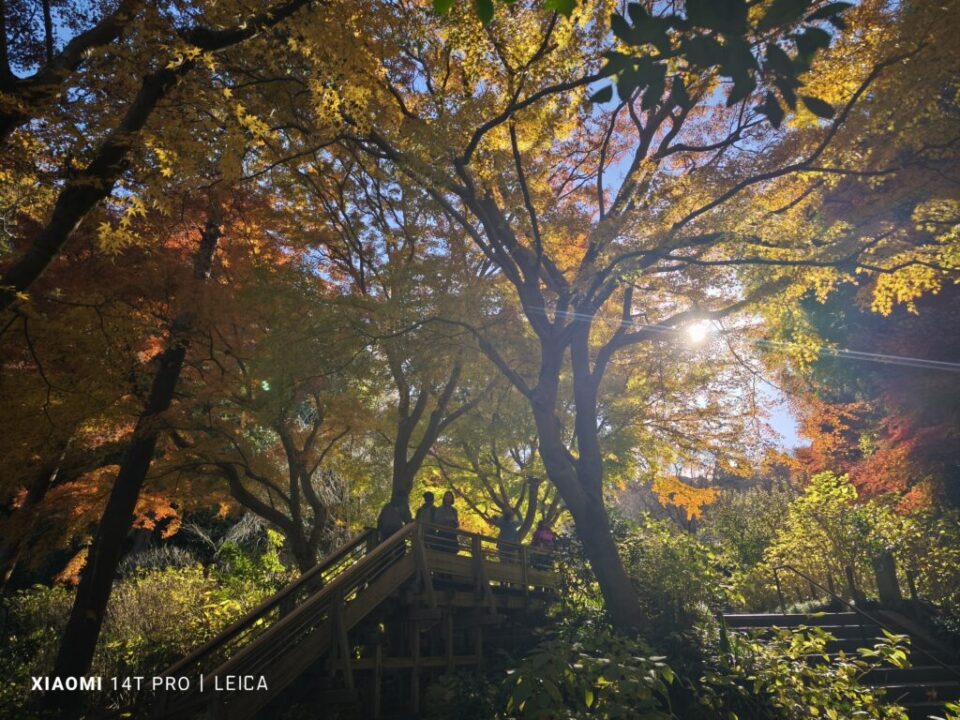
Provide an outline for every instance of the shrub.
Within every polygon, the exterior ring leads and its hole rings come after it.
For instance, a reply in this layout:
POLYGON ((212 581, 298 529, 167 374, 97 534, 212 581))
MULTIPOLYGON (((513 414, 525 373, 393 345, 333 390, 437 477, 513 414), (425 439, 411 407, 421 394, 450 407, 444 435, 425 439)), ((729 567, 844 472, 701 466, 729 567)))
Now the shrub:
POLYGON ((822 628, 778 629, 766 637, 731 634, 719 645, 727 647, 714 655, 703 678, 704 690, 700 700, 715 711, 733 712, 740 718, 775 718, 779 720, 808 720, 813 717, 834 720, 855 717, 868 717, 874 720, 908 720, 904 708, 883 702, 883 691, 861 685, 859 681, 869 670, 884 665, 908 667, 906 637, 888 634, 872 648, 861 649, 858 655, 827 655, 827 643, 834 638, 822 628))
MULTIPOLYGON (((263 568, 271 568, 271 561, 256 557, 242 563, 243 573, 211 572, 198 565, 135 570, 132 563, 128 568, 128 576, 117 581, 113 589, 90 673, 106 677, 156 674, 198 645, 211 638, 275 590, 275 576, 263 568)), ((52 668, 73 600, 73 591, 60 587, 36 586, 3 599, 1 637, 6 649, 0 656, 0 672, 4 679, 0 692, 0 717, 29 717, 25 706, 30 676, 48 674, 52 668)), ((87 699, 98 707, 122 707, 136 699, 131 691, 113 691, 105 685, 102 696, 89 695, 87 699)))
POLYGON ((528 720, 591 719, 601 720, 623 718, 650 720, 670 718, 669 684, 674 680, 674 673, 662 657, 655 656, 643 641, 623 636, 598 622, 582 618, 564 632, 539 644, 508 676, 504 684, 506 717, 528 720))

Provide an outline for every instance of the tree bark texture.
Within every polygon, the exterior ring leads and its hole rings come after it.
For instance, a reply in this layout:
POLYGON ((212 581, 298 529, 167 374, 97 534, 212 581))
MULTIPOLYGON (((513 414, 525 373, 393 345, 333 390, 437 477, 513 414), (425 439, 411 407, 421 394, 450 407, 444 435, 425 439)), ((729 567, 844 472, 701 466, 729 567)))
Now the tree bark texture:
MULTIPOLYGON (((167 346, 157 359, 157 369, 148 399, 135 427, 133 437, 124 454, 85 566, 66 628, 64 632, 54 670, 55 677, 81 676, 86 674, 91 664, 118 566, 122 556, 124 542, 130 530, 137 502, 152 461, 160 432, 160 416, 170 407, 184 362, 194 317, 190 310, 182 310, 174 321, 167 346)), ((201 243, 194 259, 194 278, 199 284, 209 277, 221 230, 218 217, 208 220, 201 237, 201 243)), ((58 693, 48 697, 66 715, 74 715, 79 711, 80 696, 76 693, 58 693)))

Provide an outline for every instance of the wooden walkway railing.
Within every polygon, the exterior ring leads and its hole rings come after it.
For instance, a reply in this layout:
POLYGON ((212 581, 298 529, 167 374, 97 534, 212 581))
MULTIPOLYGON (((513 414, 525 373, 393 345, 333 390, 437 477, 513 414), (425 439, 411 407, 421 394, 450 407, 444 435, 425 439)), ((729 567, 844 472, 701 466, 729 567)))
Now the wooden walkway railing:
POLYGON ((190 717, 203 712, 209 717, 249 718, 325 654, 336 648, 342 661, 346 689, 353 690, 348 632, 411 579, 428 607, 436 607, 435 582, 470 587, 477 607, 496 610, 495 595, 505 591, 525 596, 532 590, 553 588, 557 584, 548 555, 518 544, 501 542, 479 534, 412 522, 377 546, 372 530, 361 534, 304 575, 163 673, 172 678, 187 676, 191 679, 189 691, 160 694, 153 705, 154 718, 190 717), (226 678, 242 676, 264 677, 268 691, 224 690, 226 678))

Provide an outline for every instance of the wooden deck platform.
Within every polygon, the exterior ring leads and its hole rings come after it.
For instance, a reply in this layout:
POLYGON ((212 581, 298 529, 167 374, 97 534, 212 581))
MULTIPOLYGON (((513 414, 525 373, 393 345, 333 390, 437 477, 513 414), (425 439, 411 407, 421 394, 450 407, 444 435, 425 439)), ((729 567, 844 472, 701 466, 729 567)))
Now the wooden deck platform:
POLYGON ((200 717, 246 720, 254 717, 286 692, 316 693, 317 701, 363 705, 363 717, 380 718, 385 678, 390 676, 395 694, 398 672, 406 676, 407 689, 399 695, 412 713, 418 710, 424 676, 484 663, 486 629, 496 627, 513 613, 530 611, 553 597, 557 583, 551 558, 526 547, 459 530, 453 539, 434 526, 412 523, 378 545, 372 530, 358 536, 219 635, 165 671, 164 676, 192 678, 191 691, 158 694, 151 705, 150 717, 170 719, 200 717), (268 689, 211 692, 209 688, 225 686, 229 677, 264 678, 268 689))

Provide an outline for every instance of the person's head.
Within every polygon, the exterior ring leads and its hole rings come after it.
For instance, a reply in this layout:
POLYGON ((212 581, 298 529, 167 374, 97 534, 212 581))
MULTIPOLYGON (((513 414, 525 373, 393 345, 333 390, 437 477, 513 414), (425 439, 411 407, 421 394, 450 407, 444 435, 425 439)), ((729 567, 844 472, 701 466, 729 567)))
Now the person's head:
POLYGON ((435 497, 433 493, 429 491, 423 493, 423 499, 424 505, 428 506, 432 506, 434 503, 435 497))
POLYGON ((538 530, 550 530, 550 526, 548 522, 545 520, 541 520, 538 524, 538 530))
POLYGON ((443 505, 448 506, 452 506, 454 502, 454 495, 452 491, 446 491, 443 496, 443 505))

